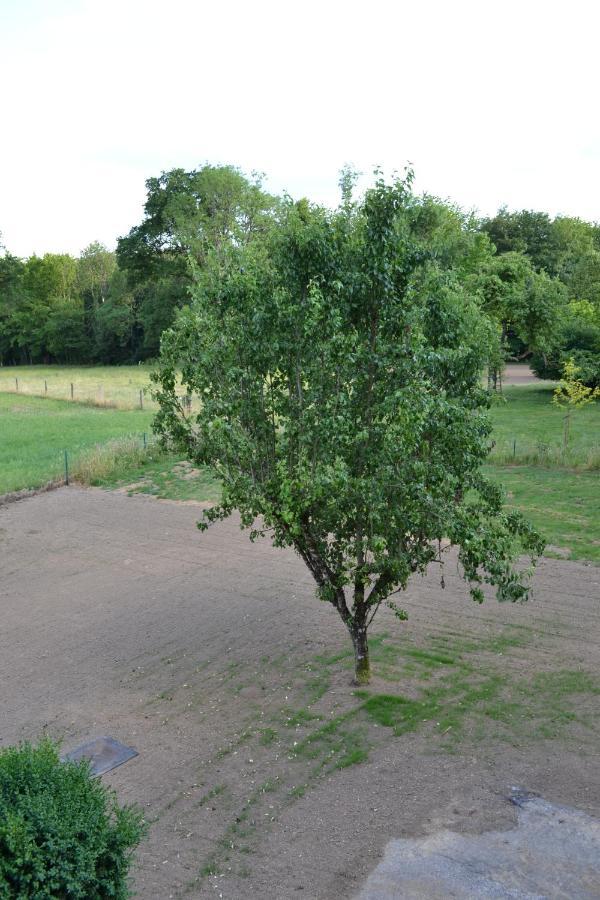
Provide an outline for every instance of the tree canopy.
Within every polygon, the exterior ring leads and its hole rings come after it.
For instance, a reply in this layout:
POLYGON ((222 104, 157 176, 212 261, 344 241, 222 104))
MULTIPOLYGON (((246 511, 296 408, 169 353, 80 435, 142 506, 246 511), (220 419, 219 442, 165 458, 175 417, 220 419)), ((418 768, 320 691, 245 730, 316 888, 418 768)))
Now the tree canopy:
POLYGON ((155 428, 196 462, 212 466, 224 484, 221 504, 205 512, 202 528, 238 510, 252 537, 269 534, 275 546, 295 548, 315 579, 319 598, 335 607, 354 644, 356 681, 369 679, 367 629, 382 602, 391 605, 400 619, 406 616, 392 598, 407 587, 411 575, 443 562, 450 546, 457 545, 459 565, 476 601, 483 601, 485 584, 495 586, 499 599, 516 601, 527 597, 527 575, 512 567, 516 552, 522 548, 533 557, 541 550, 541 540, 518 514, 503 511, 501 493, 480 471, 489 449, 488 394, 481 388, 481 374, 496 333, 469 281, 474 238, 453 211, 412 194, 410 177, 387 185, 381 178, 360 202, 353 203, 347 192, 340 208, 332 212, 304 201, 283 203, 275 228, 266 230, 261 240, 209 254, 205 267, 195 273, 191 302, 164 336, 155 389, 160 406, 155 428), (191 416, 175 392, 179 374, 185 389, 201 398, 201 411, 191 416))
MULTIPOLYGON (((213 265, 216 257, 224 264, 231 253, 262 239, 269 230, 277 228, 288 200, 267 194, 258 175, 248 176, 233 166, 205 165, 193 170, 173 169, 149 179, 142 220, 117 241, 116 254, 94 241, 76 258, 63 254, 47 254, 19 261, 7 251, 0 255, 0 363, 123 363, 156 358, 162 334, 187 303, 199 273, 213 265)), ((588 315, 582 315, 587 303, 600 312, 600 226, 571 217, 556 216, 533 210, 510 211, 503 208, 494 217, 481 220, 433 197, 423 196, 414 212, 413 232, 428 243, 428 252, 462 277, 470 278, 469 291, 477 294, 484 309, 496 326, 496 340, 489 352, 489 371, 495 384, 507 358, 530 359, 536 371, 556 379, 573 350, 585 384, 597 383, 600 367, 597 332, 588 315)), ((350 200, 354 175, 347 170, 342 177, 343 197, 350 200)))

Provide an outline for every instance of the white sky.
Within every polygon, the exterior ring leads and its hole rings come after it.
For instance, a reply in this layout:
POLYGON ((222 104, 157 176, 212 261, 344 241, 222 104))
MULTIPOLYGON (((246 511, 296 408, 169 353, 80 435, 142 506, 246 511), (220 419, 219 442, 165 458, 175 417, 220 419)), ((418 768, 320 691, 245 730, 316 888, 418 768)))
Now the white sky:
POLYGON ((173 167, 193 168, 207 161, 263 171, 270 189, 335 205, 339 168, 347 162, 368 173, 376 165, 401 170, 409 160, 416 169, 416 187, 490 214, 501 204, 600 219, 599 5, 596 0, 493 0, 362 0, 209 0, 0 0, 0 227, 7 250, 21 256, 49 251, 77 253, 94 238, 110 245, 141 220, 146 178, 173 167))

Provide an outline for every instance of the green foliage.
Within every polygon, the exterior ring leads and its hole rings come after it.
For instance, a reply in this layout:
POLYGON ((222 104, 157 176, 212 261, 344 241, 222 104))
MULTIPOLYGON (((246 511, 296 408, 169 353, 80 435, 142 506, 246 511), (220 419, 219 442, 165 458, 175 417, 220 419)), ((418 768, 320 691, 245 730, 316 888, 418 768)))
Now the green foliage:
POLYGON ((509 325, 508 337, 511 353, 523 355, 533 351, 532 366, 538 377, 560 379, 565 361, 572 357, 581 371, 581 379, 589 388, 600 384, 600 227, 575 218, 558 217, 553 220, 546 214, 532 211, 509 213, 504 207, 494 218, 482 221, 482 228, 489 236, 498 253, 496 266, 502 268, 507 258, 524 257, 541 280, 527 277, 512 295, 506 291, 501 301, 503 321, 509 325), (596 311, 592 319, 582 312, 581 302, 596 311), (531 305, 531 313, 527 322, 523 321, 523 310, 531 305))
MULTIPOLYGON (((489 257, 471 278, 471 283, 482 299, 483 307, 497 323, 501 349, 506 353, 511 344, 517 352, 524 347, 529 351, 547 347, 554 333, 567 297, 565 288, 558 279, 549 277, 545 272, 536 272, 529 259, 521 253, 511 251, 500 255, 489 257)), ((502 367, 497 351, 491 356, 497 370, 502 367)))
POLYGON ((147 181, 147 196, 143 221, 118 241, 117 256, 120 267, 127 275, 129 288, 135 293, 143 341, 139 354, 144 358, 157 355, 162 330, 170 326, 177 310, 187 303, 193 267, 203 267, 209 253, 224 254, 233 245, 240 246, 249 242, 269 225, 275 200, 263 191, 258 176, 249 179, 233 166, 207 166, 187 172, 182 169, 173 169, 147 181))
POLYGON ((567 411, 564 420, 564 426, 563 449, 565 453, 568 448, 571 418, 573 411, 583 408, 600 397, 600 387, 595 388, 587 387, 578 377, 580 370, 572 358, 565 361, 563 368, 563 376, 553 394, 553 403, 567 411))
POLYGON ((142 813, 131 807, 120 807, 113 793, 89 773, 89 763, 61 763, 56 745, 44 739, 37 747, 29 744, 0 750, 0 897, 18 900, 45 900, 69 898, 82 900, 123 899, 130 896, 127 879, 132 853, 144 833, 142 813))
POLYGON ((541 378, 556 380, 561 378, 565 364, 572 359, 579 371, 579 377, 583 384, 591 388, 600 387, 600 302, 597 306, 587 300, 571 301, 563 312, 559 325, 543 352, 534 353, 531 362, 532 370, 541 378))
POLYGON ((468 289, 466 251, 456 248, 454 223, 448 240, 436 223, 453 219, 412 194, 409 178, 389 185, 379 180, 359 204, 346 200, 335 213, 303 202, 284 205, 277 228, 266 232, 264 239, 219 257, 212 256, 196 280, 191 306, 163 338, 160 368, 155 376, 160 410, 154 427, 198 463, 212 466, 224 484, 221 504, 206 512, 203 527, 237 510, 252 536, 269 531, 275 546, 293 546, 313 574, 320 598, 336 607, 354 641, 358 677, 368 676, 367 627, 382 601, 440 557, 442 539, 459 546, 459 563, 477 601, 483 600, 482 583, 496 585, 500 599, 518 600, 527 597, 527 585, 510 564, 519 547, 536 556, 542 541, 519 516, 502 512, 502 495, 479 471, 489 449, 488 398, 479 383, 494 335, 489 321, 468 289), (178 370, 186 390, 202 399, 200 413, 188 417, 176 392, 178 370))
POLYGON ((527 255, 536 271, 544 270, 551 275, 557 274, 557 257, 559 245, 552 221, 547 213, 530 210, 523 210, 516 212, 510 212, 503 206, 493 218, 483 220, 482 228, 489 236, 499 255, 511 252, 527 255))

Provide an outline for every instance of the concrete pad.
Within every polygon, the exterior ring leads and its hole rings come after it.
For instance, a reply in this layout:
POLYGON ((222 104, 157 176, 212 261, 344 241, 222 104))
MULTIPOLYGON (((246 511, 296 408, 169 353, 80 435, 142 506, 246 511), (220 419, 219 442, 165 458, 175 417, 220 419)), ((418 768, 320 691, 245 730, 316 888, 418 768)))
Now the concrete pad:
POLYGON ((517 898, 523 900, 589 900, 600 897, 600 821, 578 810, 553 805, 538 797, 516 796, 515 802, 519 806, 518 825, 514 829, 476 834, 460 834, 446 830, 415 840, 394 840, 388 844, 383 860, 370 876, 358 900, 433 900, 493 898, 517 898))

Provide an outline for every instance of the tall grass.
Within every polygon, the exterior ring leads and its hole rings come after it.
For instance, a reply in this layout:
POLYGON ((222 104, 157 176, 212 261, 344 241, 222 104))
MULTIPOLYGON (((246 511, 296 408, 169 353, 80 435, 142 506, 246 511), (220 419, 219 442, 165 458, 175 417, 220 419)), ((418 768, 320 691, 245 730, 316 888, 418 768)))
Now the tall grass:
POLYGON ((139 434, 115 439, 103 444, 99 444, 82 452, 76 459, 71 467, 71 479, 85 485, 96 485, 110 478, 117 479, 128 476, 130 472, 142 469, 147 464, 168 459, 168 452, 163 450, 157 442, 153 441, 145 446, 140 441, 139 434))
POLYGON ((522 446, 519 442, 512 446, 500 445, 493 448, 488 459, 489 463, 505 466, 515 465, 520 466, 538 466, 546 468, 565 468, 576 471, 587 471, 591 472, 600 471, 600 445, 582 450, 578 448, 569 448, 565 453, 562 446, 558 444, 549 445, 539 441, 534 447, 522 446))

